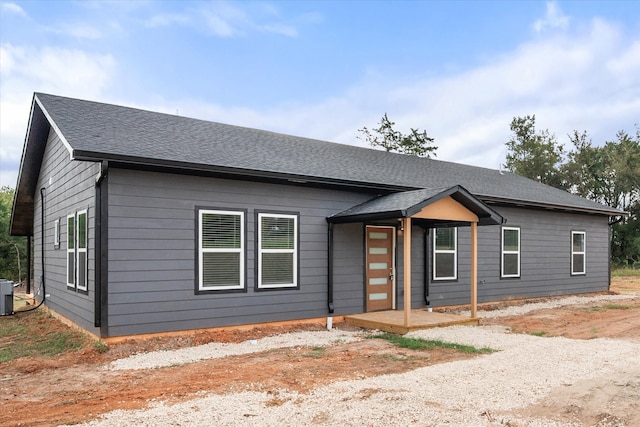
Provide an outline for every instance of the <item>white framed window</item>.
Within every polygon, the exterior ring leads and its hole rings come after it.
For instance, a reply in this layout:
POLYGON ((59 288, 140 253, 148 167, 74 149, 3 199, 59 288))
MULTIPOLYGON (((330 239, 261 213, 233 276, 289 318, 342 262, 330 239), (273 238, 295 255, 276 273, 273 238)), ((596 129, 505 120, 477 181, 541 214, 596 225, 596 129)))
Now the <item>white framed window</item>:
POLYGON ((75 288, 76 269, 75 264, 75 241, 76 237, 75 214, 67 215, 67 286, 70 287, 75 288))
POLYGON ((298 215, 292 214, 258 213, 258 289, 275 288, 289 288, 298 287, 298 215))
POLYGON ((54 248, 57 249, 60 247, 60 221, 61 220, 57 219, 54 222, 54 248))
POLYGON ((88 220, 87 211, 86 209, 67 216, 67 286, 82 291, 87 291, 88 287, 87 283, 88 281, 88 220))
POLYGON ((520 228, 514 227, 502 227, 501 251, 502 255, 501 260, 501 278, 515 278, 520 277, 520 228))
POLYGON ((582 275, 586 274, 586 232, 582 231, 571 231, 571 275, 582 275))
POLYGON ((230 290, 243 290, 245 285, 245 213, 241 211, 199 209, 198 214, 198 290, 203 291, 230 290))
POLYGON ((87 210, 83 210, 76 213, 76 275, 77 273, 76 282, 76 288, 83 291, 87 291, 87 283, 88 261, 87 253, 88 241, 88 227, 87 210))
POLYGON ((435 228, 433 235, 433 280, 457 280, 457 228, 435 228))

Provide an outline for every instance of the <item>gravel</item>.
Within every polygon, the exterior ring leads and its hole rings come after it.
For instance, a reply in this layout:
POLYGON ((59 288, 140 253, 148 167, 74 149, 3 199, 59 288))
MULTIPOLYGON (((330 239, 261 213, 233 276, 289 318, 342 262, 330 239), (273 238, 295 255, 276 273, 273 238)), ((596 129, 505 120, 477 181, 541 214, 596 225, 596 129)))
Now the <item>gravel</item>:
MULTIPOLYGON (((149 426, 165 425, 182 426, 294 426, 303 425, 348 426, 446 425, 461 426, 486 426, 504 424, 535 426, 573 425, 542 418, 518 418, 509 412, 542 400, 552 389, 571 385, 581 380, 602 378, 628 372, 640 373, 640 343, 609 339, 575 340, 559 337, 547 338, 510 333, 502 326, 456 326, 412 332, 409 336, 441 340, 480 347, 490 347, 501 351, 475 358, 425 367, 401 374, 387 375, 358 380, 336 382, 304 394, 286 391, 247 392, 219 395, 203 393, 201 397, 170 406, 162 402, 151 402, 148 409, 132 411, 113 411, 84 426, 117 426, 126 425, 149 426)), ((113 362, 108 369, 140 369, 238 354, 246 354, 276 347, 315 346, 361 339, 361 334, 335 330, 331 331, 292 333, 239 344, 210 344, 188 349, 143 354, 113 362)), ((496 315, 513 315, 513 309, 546 308, 561 305, 620 300, 620 296, 576 297, 482 313, 496 315)))

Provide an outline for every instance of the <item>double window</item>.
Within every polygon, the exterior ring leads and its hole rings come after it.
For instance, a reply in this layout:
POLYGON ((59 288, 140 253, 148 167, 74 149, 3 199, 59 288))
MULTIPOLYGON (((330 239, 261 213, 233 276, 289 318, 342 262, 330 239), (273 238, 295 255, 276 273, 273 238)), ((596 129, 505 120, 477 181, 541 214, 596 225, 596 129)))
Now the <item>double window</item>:
POLYGON ((88 259, 87 255, 88 241, 88 231, 87 210, 83 210, 67 216, 67 286, 80 291, 87 291, 88 259))
POLYGON ((515 227, 502 227, 501 260, 501 278, 515 278, 520 277, 520 229, 515 227))
POLYGON ((582 275, 586 274, 586 232, 582 231, 572 231, 571 236, 571 275, 582 275))
POLYGON ((435 228, 433 235, 433 280, 453 280, 457 279, 457 228, 435 228))
MULTIPOLYGON (((246 253, 245 246, 246 235, 245 226, 245 211, 199 209, 198 217, 198 291, 224 291, 245 290, 246 253)), ((298 286, 298 215, 294 214, 265 213, 259 212, 256 217, 256 289, 294 288, 298 286)))

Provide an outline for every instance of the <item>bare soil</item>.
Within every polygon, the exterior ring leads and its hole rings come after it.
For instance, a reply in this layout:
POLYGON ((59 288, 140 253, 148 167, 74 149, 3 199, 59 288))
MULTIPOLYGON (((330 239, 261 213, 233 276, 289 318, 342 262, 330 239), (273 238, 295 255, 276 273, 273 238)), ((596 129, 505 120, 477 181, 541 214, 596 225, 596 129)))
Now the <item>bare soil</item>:
MULTIPOLYGON (((117 409, 137 409, 146 407, 152 401, 181 402, 206 393, 226 393, 252 390, 273 393, 273 405, 282 404, 278 397, 280 389, 304 392, 337 381, 404 372, 424 366, 472 357, 452 350, 417 351, 398 348, 377 339, 318 348, 289 348, 159 369, 132 371, 107 371, 102 367, 110 361, 143 351, 177 348, 211 342, 239 342, 296 330, 322 329, 313 325, 293 325, 286 328, 256 328, 249 330, 223 330, 177 337, 134 339, 110 345, 108 351, 99 353, 91 343, 79 351, 69 352, 55 358, 27 357, 0 364, 0 426, 44 426, 79 423, 93 419, 98 415, 117 409)), ((517 332, 582 339, 611 338, 640 342, 640 277, 612 279, 612 292, 636 294, 636 298, 618 302, 614 305, 594 304, 536 311, 524 316, 484 320, 482 324, 498 324, 507 326, 517 332)), ((521 415, 550 416, 588 425, 640 425, 640 372, 630 372, 625 378, 613 379, 601 384, 596 381, 579 382, 533 406, 520 411, 521 415), (602 410, 614 403, 615 415, 602 410)), ((69 328, 53 318, 43 333, 69 328)), ((350 327, 339 323, 338 328, 350 327)))

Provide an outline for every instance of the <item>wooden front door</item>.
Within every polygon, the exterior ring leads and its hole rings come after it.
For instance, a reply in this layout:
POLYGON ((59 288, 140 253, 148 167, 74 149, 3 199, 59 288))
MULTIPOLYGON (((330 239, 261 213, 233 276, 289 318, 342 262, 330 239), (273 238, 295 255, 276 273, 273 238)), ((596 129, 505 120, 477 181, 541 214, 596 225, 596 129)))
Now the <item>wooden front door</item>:
POLYGON ((372 311, 389 310, 393 308, 394 263, 394 247, 395 227, 382 227, 366 226, 366 311, 372 311))

